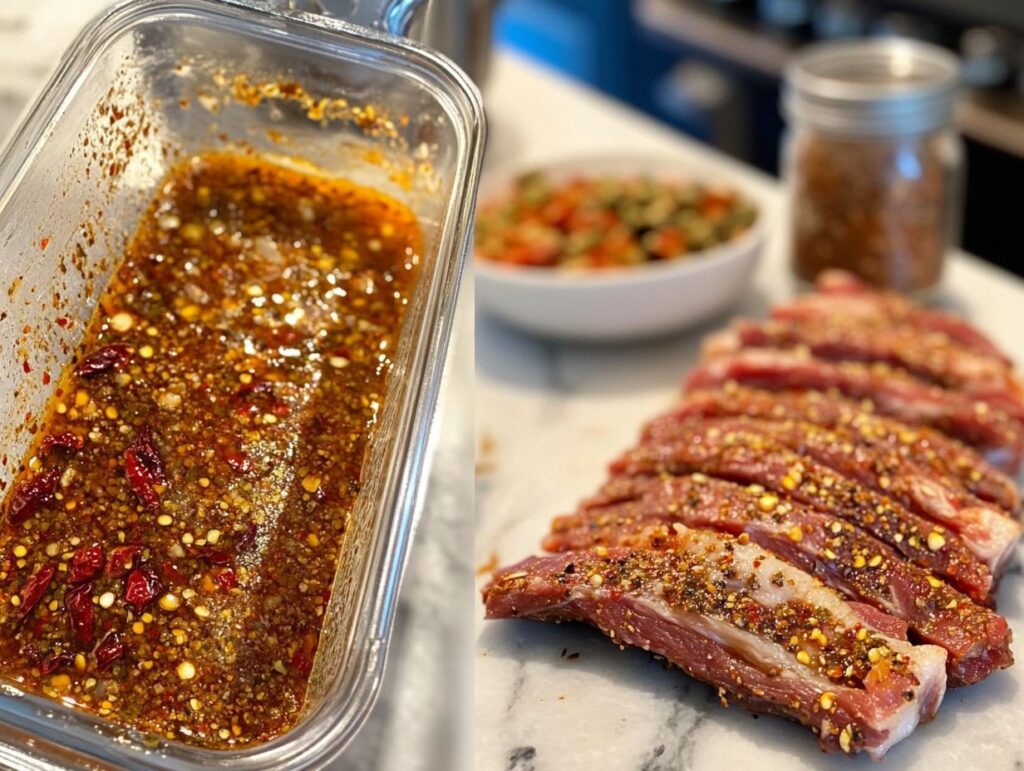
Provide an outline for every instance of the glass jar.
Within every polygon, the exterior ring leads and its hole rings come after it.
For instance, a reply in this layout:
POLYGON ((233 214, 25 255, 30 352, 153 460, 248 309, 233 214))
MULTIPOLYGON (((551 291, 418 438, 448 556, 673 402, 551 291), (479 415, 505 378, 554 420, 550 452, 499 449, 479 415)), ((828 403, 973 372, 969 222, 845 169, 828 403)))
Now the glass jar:
POLYGON ((891 39, 815 45, 798 55, 787 70, 782 107, 790 127, 783 144, 783 170, 789 192, 793 268, 799 278, 811 282, 823 271, 834 267, 849 270, 870 283, 907 292, 927 292, 939 283, 947 249, 959 240, 962 202, 963 145, 952 124, 958 81, 958 59, 941 48, 909 40, 891 39))

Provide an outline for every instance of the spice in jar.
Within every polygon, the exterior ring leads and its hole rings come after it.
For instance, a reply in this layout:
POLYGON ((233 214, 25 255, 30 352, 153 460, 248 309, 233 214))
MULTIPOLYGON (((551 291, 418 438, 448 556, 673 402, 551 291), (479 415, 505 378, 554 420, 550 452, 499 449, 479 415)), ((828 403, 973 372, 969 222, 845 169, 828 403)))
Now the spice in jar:
POLYGON ((831 267, 851 271, 874 285, 906 291, 929 290, 940 281, 945 254, 959 234, 962 150, 951 124, 957 76, 956 58, 933 46, 897 40, 818 45, 796 59, 788 72, 784 107, 791 126, 784 149, 784 163, 790 194, 794 273, 809 282, 831 267))

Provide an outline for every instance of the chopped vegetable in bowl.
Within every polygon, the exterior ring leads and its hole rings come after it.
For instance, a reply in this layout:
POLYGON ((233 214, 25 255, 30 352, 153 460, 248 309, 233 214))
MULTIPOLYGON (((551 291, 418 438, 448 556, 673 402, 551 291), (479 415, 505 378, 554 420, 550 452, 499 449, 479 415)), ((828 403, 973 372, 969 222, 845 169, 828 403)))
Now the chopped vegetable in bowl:
POLYGON ((650 176, 614 177, 578 177, 558 183, 541 171, 517 177, 509 195, 479 207, 476 229, 476 253, 480 258, 511 265, 584 269, 620 267, 684 258, 729 241, 750 228, 758 215, 755 206, 732 190, 694 183, 658 180, 650 176))

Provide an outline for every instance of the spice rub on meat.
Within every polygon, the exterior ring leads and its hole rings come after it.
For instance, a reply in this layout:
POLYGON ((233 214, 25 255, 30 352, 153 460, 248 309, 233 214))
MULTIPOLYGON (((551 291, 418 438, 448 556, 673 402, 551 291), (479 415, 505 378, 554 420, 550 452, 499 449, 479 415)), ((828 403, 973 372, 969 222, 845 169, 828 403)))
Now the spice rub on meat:
POLYGON ((301 172, 254 157, 223 153, 194 157, 172 171, 145 216, 85 336, 83 354, 63 375, 22 473, 7 496, 0 548, 0 676, 23 687, 137 729, 211 748, 243 747, 285 733, 299 717, 352 507, 358 495, 366 442, 381 405, 406 305, 415 284, 422 238, 413 212, 392 199, 342 180, 301 172))
POLYGON ((1012 480, 1024 451, 1020 381, 996 346, 961 318, 921 307, 895 294, 873 291, 851 276, 829 271, 820 277, 818 291, 776 308, 767 323, 741 322, 708 342, 678 404, 645 426, 636 445, 611 462, 609 480, 572 513, 555 518, 541 545, 556 556, 532 557, 497 572, 483 591, 487 617, 586 622, 601 629, 617 643, 648 649, 716 688, 723 702, 790 718, 815 730, 823 750, 880 756, 935 712, 945 687, 972 685, 1013 664, 1011 629, 994 608, 997 584, 1020 538, 1021 494, 1012 480), (857 667, 858 641, 886 637, 867 651, 867 669, 857 667))
POLYGON ((935 713, 946 689, 945 650, 931 645, 914 646, 882 631, 885 615, 876 613, 869 622, 830 588, 758 546, 709 531, 679 528, 671 535, 652 534, 649 548, 600 547, 548 557, 533 557, 498 572, 483 592, 488 618, 522 618, 552 621, 586 621, 621 643, 651 651, 716 687, 723 702, 731 698, 752 711, 786 716, 815 729, 823 750, 850 753, 865 750, 876 759, 935 713))

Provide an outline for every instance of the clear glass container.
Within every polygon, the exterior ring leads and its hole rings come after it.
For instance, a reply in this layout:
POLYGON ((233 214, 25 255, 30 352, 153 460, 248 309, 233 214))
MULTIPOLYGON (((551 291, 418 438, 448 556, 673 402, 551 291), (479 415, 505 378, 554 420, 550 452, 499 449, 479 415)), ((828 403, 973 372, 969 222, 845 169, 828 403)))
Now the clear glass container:
POLYGON ((941 48, 908 40, 890 39, 815 45, 797 57, 787 71, 782 106, 790 127, 783 142, 782 164, 789 195, 793 269, 799 278, 812 282, 824 269, 841 268, 855 273, 872 284, 909 292, 927 292, 940 282, 946 252, 960 239, 964 147, 952 124, 958 80, 958 60, 941 48))
POLYGON ((351 739, 369 712, 381 680, 400 581, 427 474, 432 418, 451 327, 453 308, 469 242, 484 136, 483 111, 476 88, 445 58, 381 30, 395 30, 406 21, 411 2, 352 0, 352 14, 366 24, 382 19, 377 32, 334 19, 235 0, 138 0, 116 6, 91 23, 68 51, 36 104, 29 110, 0 161, 0 284, 8 293, 0 320, 0 398, 6 406, 0 426, 5 452, 0 479, 8 484, 32 436, 24 427, 26 413, 40 414, 55 385, 27 387, 23 362, 31 359, 33 371, 60 372, 79 340, 127 242, 165 172, 180 159, 200 151, 238 147, 369 185, 406 203, 418 215, 426 242, 420 276, 406 319, 379 424, 369 443, 360 494, 329 603, 303 714, 294 729, 269 743, 241 750, 206 750, 128 730, 6 683, 0 685, 0 766, 7 768, 307 768, 324 766, 351 739), (60 314, 76 323, 53 323, 60 314))

